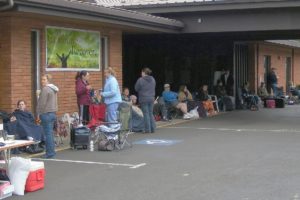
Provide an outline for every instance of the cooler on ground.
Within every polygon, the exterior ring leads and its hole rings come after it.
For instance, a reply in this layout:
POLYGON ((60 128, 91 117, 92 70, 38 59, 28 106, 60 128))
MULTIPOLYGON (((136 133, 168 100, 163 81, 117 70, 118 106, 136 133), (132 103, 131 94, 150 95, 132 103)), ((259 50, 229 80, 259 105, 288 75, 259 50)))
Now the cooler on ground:
POLYGON ((29 174, 26 182, 25 189, 26 192, 32 192, 41 189, 43 189, 45 184, 45 173, 44 162, 31 161, 31 166, 29 174))

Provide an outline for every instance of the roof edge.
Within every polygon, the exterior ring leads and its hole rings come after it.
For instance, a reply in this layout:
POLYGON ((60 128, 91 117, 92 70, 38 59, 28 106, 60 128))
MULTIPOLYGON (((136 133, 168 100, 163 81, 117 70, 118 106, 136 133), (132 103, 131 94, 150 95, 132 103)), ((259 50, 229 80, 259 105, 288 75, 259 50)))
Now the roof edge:
POLYGON ((179 21, 162 17, 159 17, 135 11, 127 10, 120 8, 114 8, 95 5, 89 3, 85 3, 76 1, 58 0, 45 1, 39 0, 15 0, 15 4, 14 7, 19 11, 30 12, 30 11, 41 14, 53 15, 60 16, 62 15, 68 17, 77 18, 76 15, 85 16, 84 19, 88 19, 94 21, 101 21, 114 24, 140 28, 152 30, 159 30, 163 32, 178 32, 184 28, 184 24, 179 21), (53 13, 49 12, 53 10, 53 13))

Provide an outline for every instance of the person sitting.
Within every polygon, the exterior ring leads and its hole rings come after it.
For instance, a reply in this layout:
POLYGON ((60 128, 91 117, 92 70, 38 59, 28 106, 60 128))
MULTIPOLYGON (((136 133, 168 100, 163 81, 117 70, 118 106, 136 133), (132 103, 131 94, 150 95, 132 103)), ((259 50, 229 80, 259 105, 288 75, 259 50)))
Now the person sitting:
POLYGON ((168 113, 167 109, 166 104, 163 97, 157 97, 155 101, 154 102, 153 112, 154 116, 157 121, 161 120, 162 121, 171 121, 168 118, 168 113))
POLYGON ((131 124, 131 128, 133 132, 143 132, 145 131, 144 122, 144 118, 142 110, 139 107, 137 103, 137 97, 135 95, 131 95, 130 98, 130 102, 132 106, 132 111, 131 124))
POLYGON ((242 90, 242 97, 246 103, 248 108, 252 108, 251 107, 253 104, 255 105, 258 105, 259 99, 259 97, 255 95, 254 95, 251 93, 249 88, 250 86, 249 82, 246 82, 243 87, 242 90))
POLYGON ((122 101, 126 102, 130 102, 131 101, 130 98, 130 92, 128 87, 124 87, 123 90, 122 94, 121 95, 122 101))
POLYGON ((179 102, 177 98, 178 98, 178 94, 170 90, 170 86, 169 84, 165 84, 164 87, 164 92, 162 94, 163 97, 167 107, 170 108, 174 107, 174 108, 178 109, 184 114, 183 118, 186 119, 190 119, 191 117, 187 110, 187 104, 185 103, 179 102))
POLYGON ((215 88, 215 94, 217 97, 218 101, 218 105, 220 109, 220 110, 224 110, 224 100, 225 98, 229 98, 230 102, 231 100, 227 95, 225 87, 223 86, 223 82, 219 79, 217 82, 217 84, 215 88))
POLYGON ((208 94, 208 87, 207 85, 203 85, 200 89, 199 93, 198 91, 197 99, 202 102, 204 107, 208 114, 208 115, 212 115, 216 113, 214 107, 213 103, 208 94))
MULTIPOLYGON (((26 104, 24 100, 19 100, 17 103, 17 108, 11 115, 10 120, 6 125, 6 130, 8 133, 8 135, 15 135, 16 140, 17 139, 26 140, 31 140, 36 142, 40 142, 44 143, 44 139, 43 128, 40 126, 35 124, 35 120, 31 112, 27 111, 26 106, 26 104)), ((31 145, 26 148, 27 153, 38 153, 42 151, 43 151, 42 145, 38 146, 37 144, 35 145, 31 145)))
POLYGON ((265 86, 265 83, 263 82, 261 82, 261 84, 259 88, 258 87, 258 92, 257 93, 260 98, 263 99, 267 98, 269 95, 267 90, 265 86))
POLYGON ((179 89, 178 96, 178 101, 182 103, 186 103, 187 105, 187 110, 188 112, 192 110, 198 106, 200 102, 194 100, 192 95, 188 89, 186 85, 181 85, 179 89))

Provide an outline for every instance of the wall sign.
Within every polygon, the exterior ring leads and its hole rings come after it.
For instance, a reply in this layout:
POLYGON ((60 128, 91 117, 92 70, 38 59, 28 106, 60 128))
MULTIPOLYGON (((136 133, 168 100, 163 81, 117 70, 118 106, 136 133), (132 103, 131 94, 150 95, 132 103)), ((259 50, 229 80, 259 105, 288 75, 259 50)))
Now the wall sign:
POLYGON ((46 29, 46 43, 47 49, 46 54, 46 71, 78 71, 83 70, 96 71, 100 71, 100 33, 98 32, 82 30, 53 27, 48 26, 46 29))

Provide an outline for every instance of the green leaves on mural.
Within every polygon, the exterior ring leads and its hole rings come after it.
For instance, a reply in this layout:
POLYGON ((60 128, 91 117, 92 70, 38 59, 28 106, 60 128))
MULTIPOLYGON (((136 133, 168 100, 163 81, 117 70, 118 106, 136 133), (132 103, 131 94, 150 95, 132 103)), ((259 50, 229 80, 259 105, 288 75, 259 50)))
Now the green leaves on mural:
POLYGON ((100 33, 98 32, 85 31, 81 30, 59 28, 55 27, 46 27, 47 51, 47 68, 49 69, 58 68, 59 70, 70 69, 99 69, 100 61, 100 33))

